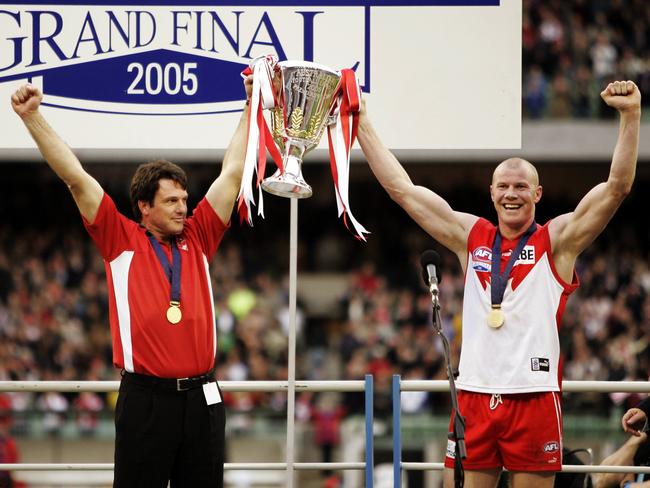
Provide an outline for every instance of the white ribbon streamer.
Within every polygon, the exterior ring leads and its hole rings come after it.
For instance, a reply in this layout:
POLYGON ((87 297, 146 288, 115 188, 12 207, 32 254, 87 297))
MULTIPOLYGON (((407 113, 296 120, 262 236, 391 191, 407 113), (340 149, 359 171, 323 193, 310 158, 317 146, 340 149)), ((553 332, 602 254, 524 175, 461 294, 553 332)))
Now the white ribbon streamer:
MULTIPOLYGON (((249 225, 253 226, 251 207, 255 202, 253 194, 253 179, 257 180, 258 168, 258 157, 260 134, 261 128, 258 123, 258 114, 260 103, 264 109, 275 108, 275 99, 273 95, 273 70, 278 59, 273 56, 265 56, 254 59, 251 64, 253 72, 253 84, 250 105, 250 119, 244 167, 238 198, 239 203, 241 197, 247 209, 247 220, 249 225)), ((261 184, 258 188, 258 214, 264 218, 264 210, 261 184)))

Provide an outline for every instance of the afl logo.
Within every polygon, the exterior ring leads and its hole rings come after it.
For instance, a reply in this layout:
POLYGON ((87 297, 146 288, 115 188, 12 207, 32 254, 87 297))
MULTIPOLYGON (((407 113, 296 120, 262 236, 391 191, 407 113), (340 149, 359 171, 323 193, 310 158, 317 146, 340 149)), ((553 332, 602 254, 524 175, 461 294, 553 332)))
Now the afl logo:
POLYGON ((548 453, 559 451, 559 443, 556 441, 549 441, 551 442, 547 442, 543 447, 543 452, 548 453))
POLYGON ((475 271, 482 272, 491 272, 491 265, 492 253, 491 249, 485 246, 482 246, 475 249, 472 253, 472 266, 475 271))

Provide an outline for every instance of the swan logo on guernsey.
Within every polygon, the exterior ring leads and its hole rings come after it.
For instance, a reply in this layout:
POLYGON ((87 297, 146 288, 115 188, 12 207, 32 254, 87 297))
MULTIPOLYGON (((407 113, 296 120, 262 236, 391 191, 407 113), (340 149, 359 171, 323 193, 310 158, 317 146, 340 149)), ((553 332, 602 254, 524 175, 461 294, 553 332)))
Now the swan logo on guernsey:
POLYGON ((212 0, 181 1, 163 0, 130 3, 118 0, 57 2, 52 0, 32 1, 5 2, 0 10, 0 83, 25 79, 40 87, 47 96, 44 105, 71 110, 128 115, 189 115, 222 114, 241 110, 241 102, 246 98, 239 74, 258 56, 273 54, 280 60, 296 59, 326 64, 336 69, 349 67, 354 69, 365 92, 370 92, 371 28, 371 8, 390 6, 500 6, 500 0, 432 0, 405 2, 378 0, 290 0, 286 2, 263 0, 232 0, 226 3, 212 0), (332 48, 332 32, 338 31, 341 25, 346 25, 344 49, 332 48))
POLYGON ((482 272, 490 272, 491 268, 492 252, 490 248, 485 246, 481 246, 472 251, 472 267, 475 271, 482 272))

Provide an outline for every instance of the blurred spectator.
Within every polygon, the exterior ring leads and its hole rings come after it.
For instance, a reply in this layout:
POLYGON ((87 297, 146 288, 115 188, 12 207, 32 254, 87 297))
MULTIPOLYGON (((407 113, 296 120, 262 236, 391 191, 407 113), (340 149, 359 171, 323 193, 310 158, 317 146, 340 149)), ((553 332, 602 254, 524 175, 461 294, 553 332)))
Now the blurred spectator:
POLYGON ((79 394, 79 395, 74 401, 74 407, 77 412, 77 424, 81 435, 93 435, 98 425, 98 416, 104 407, 104 403, 100 396, 93 392, 86 391, 79 394))
MULTIPOLYGON (((345 412, 338 399, 337 394, 331 392, 327 392, 318 396, 311 410, 311 417, 314 427, 314 431, 315 443, 320 447, 322 462, 327 463, 333 462, 334 456, 334 451, 340 443, 340 424, 345 412)), ((324 470, 324 476, 331 476, 332 470, 324 470)))
MULTIPOLYGON (((19 463, 19 453, 17 445, 14 439, 11 435, 10 431, 12 424, 12 405, 9 395, 0 394, 0 463, 5 464, 19 463)), ((15 481, 11 472, 5 471, 0 471, 0 488, 21 488, 25 486, 23 483, 15 481)))
POLYGON ((596 79, 597 84, 602 86, 606 85, 607 81, 615 74, 616 70, 617 52, 615 47, 610 41, 609 34, 605 31, 597 33, 594 45, 590 48, 590 53, 593 69, 593 73, 596 79))
POLYGON ((572 101, 570 83, 565 75, 558 73, 553 79, 551 85, 549 97, 549 102, 548 115, 553 118, 559 118, 566 119, 571 117, 572 113, 572 101))
POLYGON ((524 79, 523 98, 524 108, 524 112, 529 118, 538 119, 542 117, 545 113, 546 108, 547 86, 547 81, 542 71, 539 66, 533 64, 528 71, 524 79))
POLYGON ((65 422, 66 413, 69 406, 68 400, 60 392, 45 392, 37 399, 37 406, 43 413, 43 426, 45 431, 49 434, 55 436, 60 435, 65 422))

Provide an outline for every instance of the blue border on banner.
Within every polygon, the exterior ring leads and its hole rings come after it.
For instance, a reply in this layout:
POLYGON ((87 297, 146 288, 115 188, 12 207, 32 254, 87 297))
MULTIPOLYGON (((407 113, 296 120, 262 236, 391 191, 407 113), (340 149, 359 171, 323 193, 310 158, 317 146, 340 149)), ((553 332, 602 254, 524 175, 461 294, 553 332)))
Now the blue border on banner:
POLYGON ((83 112, 98 113, 120 115, 156 116, 182 116, 209 115, 242 112, 242 108, 217 111, 182 112, 172 113, 160 113, 134 112, 117 111, 94 109, 90 109, 78 107, 73 107, 49 103, 41 102, 41 105, 49 107, 83 112))
POLYGON ((149 1, 125 2, 121 0, 89 1, 68 1, 58 2, 54 0, 30 1, 0 2, 0 6, 5 5, 49 5, 64 6, 68 5, 77 6, 160 6, 210 6, 219 7, 242 6, 256 6, 279 7, 302 6, 318 7, 322 6, 361 7, 405 7, 428 6, 476 6, 500 6, 500 0, 409 0, 405 1, 387 0, 330 0, 302 1, 246 0, 232 0, 221 2, 204 0, 170 1, 159 0, 155 1, 149 1))
MULTIPOLYGON (((394 0, 325 0, 307 1, 296 0, 292 1, 282 0, 227 0, 222 2, 214 0, 166 0, 126 2, 122 0, 86 1, 69 1, 58 2, 54 0, 29 1, 18 0, 11 2, 0 2, 0 9, 6 6, 80 6, 95 7, 99 6, 116 7, 191 7, 237 7, 241 6, 260 7, 337 7, 364 8, 364 22, 364 82, 361 87, 362 91, 369 93, 371 89, 371 48, 370 19, 372 7, 442 7, 446 6, 459 7, 499 7, 502 0, 406 0, 401 2, 394 0)), ((53 75, 49 77, 69 75, 76 70, 80 71, 88 62, 83 62, 78 65, 72 64, 66 67, 46 68, 0 77, 0 83, 29 77, 53 75)), ((69 107, 51 104, 52 107, 91 112, 122 114, 120 113, 137 115, 132 112, 113 111, 90 108, 69 107)), ((182 113, 184 114, 160 113, 155 114, 137 113, 138 115, 190 115, 227 113, 232 110, 218 110, 212 111, 182 113)), ((92 97, 77 97, 92 103, 92 97)), ((203 64, 213 62, 207 57, 203 64)), ((114 61, 96 61, 106 64, 114 61)), ((116 100, 99 100, 111 102, 116 100)), ((65 99, 70 96, 62 95, 65 99)), ((47 92, 46 86, 43 92, 47 92)))

